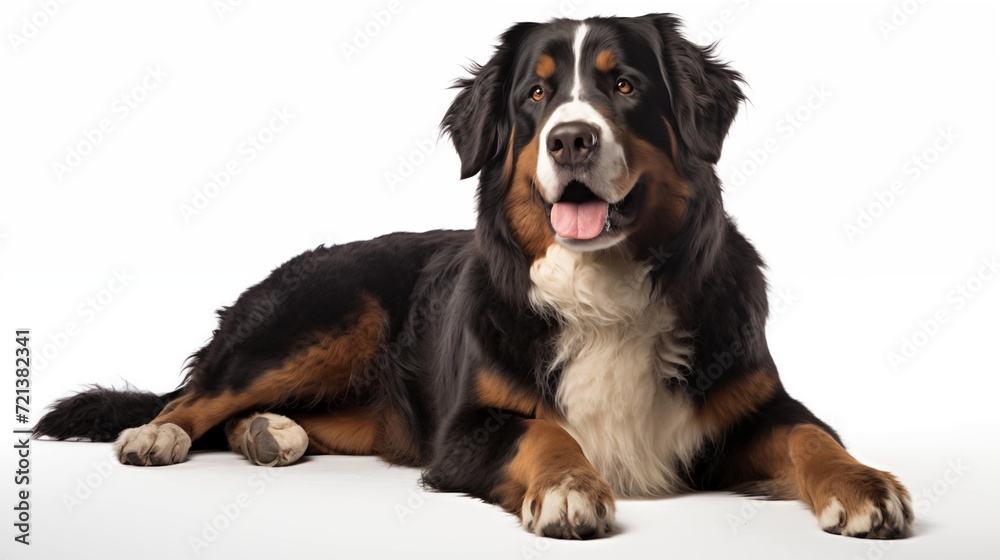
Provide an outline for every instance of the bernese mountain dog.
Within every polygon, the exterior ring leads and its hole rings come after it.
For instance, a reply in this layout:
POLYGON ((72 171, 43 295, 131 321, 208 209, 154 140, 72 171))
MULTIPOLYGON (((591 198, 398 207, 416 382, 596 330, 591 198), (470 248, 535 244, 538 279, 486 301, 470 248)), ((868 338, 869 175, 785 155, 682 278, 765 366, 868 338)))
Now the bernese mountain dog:
POLYGON ((441 122, 460 156, 462 179, 479 174, 475 230, 402 233, 309 251, 290 260, 219 312, 219 325, 209 343, 191 356, 181 388, 166 395, 98 388, 58 401, 34 429, 37 436, 112 441, 122 464, 145 466, 182 463, 192 449, 230 448, 257 465, 280 466, 293 463, 306 453, 374 455, 393 465, 420 467, 426 487, 474 496, 516 515, 527 532, 557 538, 580 539, 605 535, 614 527, 616 498, 665 496, 698 490, 724 490, 778 499, 799 499, 809 506, 825 531, 854 537, 887 538, 906 536, 914 519, 909 494, 892 474, 863 465, 846 451, 835 431, 784 390, 764 336, 768 305, 762 259, 724 211, 716 165, 726 133, 742 102, 741 75, 680 35, 678 18, 664 13, 632 18, 598 18, 515 24, 504 33, 491 59, 455 84, 458 94, 441 122))

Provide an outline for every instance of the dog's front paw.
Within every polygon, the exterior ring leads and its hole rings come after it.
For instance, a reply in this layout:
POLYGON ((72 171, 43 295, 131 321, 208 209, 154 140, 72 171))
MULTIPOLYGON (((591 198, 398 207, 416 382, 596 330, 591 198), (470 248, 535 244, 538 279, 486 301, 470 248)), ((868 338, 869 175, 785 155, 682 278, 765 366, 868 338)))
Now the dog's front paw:
POLYGON ((889 473, 859 464, 843 471, 831 475, 820 494, 825 498, 815 504, 817 517, 821 528, 830 533, 861 538, 886 539, 902 538, 908 535, 914 519, 909 492, 889 473))
POLYGON ((120 463, 140 466, 150 466, 169 465, 179 463, 185 460, 192 443, 191 439, 187 433, 175 424, 166 423, 161 425, 148 424, 135 428, 127 429, 120 434, 114 445, 115 451, 120 463))
POLYGON ((603 536, 610 531, 614 520, 615 507, 610 486, 595 472, 580 471, 568 474, 560 479, 538 483, 528 490, 524 498, 521 513, 522 527, 540 536, 569 539, 585 539, 603 536))

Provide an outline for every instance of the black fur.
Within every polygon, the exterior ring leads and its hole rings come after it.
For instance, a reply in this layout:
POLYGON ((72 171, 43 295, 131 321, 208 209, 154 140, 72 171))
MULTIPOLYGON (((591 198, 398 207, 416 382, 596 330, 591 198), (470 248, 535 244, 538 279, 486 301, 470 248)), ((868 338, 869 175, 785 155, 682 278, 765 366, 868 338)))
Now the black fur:
POLYGON ((61 440, 72 438, 83 438, 100 442, 114 441, 122 430, 147 423, 158 415, 168 402, 180 394, 180 391, 161 395, 140 391, 127 387, 123 391, 94 385, 88 391, 64 398, 54 403, 49 412, 42 417, 33 430, 35 436, 46 436, 61 440))
POLYGON ((497 158, 507 145, 511 124, 507 108, 510 91, 507 82, 511 74, 519 46, 530 31, 539 27, 538 23, 521 23, 512 27, 504 33, 492 59, 485 65, 472 64, 470 71, 474 77, 457 80, 453 87, 461 90, 442 121, 442 130, 450 135, 461 158, 461 178, 465 179, 478 173, 487 161, 497 158))
MULTIPOLYGON (((460 155, 462 178, 479 173, 476 230, 387 235, 374 240, 312 250, 283 264, 264 281, 248 289, 233 306, 219 311, 219 326, 209 344, 192 356, 182 390, 162 397, 99 388, 58 402, 36 427, 35 434, 59 438, 82 437, 109 442, 120 430, 150 421, 170 399, 183 393, 210 396, 240 391, 314 342, 315 334, 348 329, 363 296, 374 298, 388 315, 387 339, 348 394, 323 402, 293 394, 255 407, 274 411, 333 410, 347 406, 369 407, 380 417, 399 416, 405 428, 379 454, 392 463, 422 466, 426 485, 442 490, 462 491, 492 502, 529 417, 506 410, 485 408, 476 401, 475 380, 480 371, 495 372, 514 387, 553 408, 561 371, 549 372, 560 319, 529 304, 531 262, 508 219, 507 153, 519 159, 553 105, 530 104, 524 94, 535 79, 534 62, 545 49, 565 44, 576 23, 558 19, 547 24, 517 24, 504 34, 493 58, 456 84, 460 91, 441 123, 460 155)), ((740 75, 681 37, 676 17, 653 14, 639 18, 588 19, 595 41, 616 48, 642 83, 641 94, 608 100, 605 109, 666 156, 674 152, 690 195, 683 218, 648 246, 634 247, 636 258, 651 262, 656 296, 669 301, 683 330, 693 333, 693 364, 676 390, 687 392, 697 407, 706 406, 716 393, 758 371, 776 371, 763 333, 769 309, 762 259, 723 209, 720 183, 714 168, 725 137, 743 99, 740 75), (666 128, 677 132, 677 140, 667 140, 666 128)), ((707 442, 688 477, 691 488, 737 489, 755 481, 737 464, 756 439, 780 426, 812 423, 837 436, 777 383, 777 391, 756 412, 707 442)))
POLYGON ((679 32, 680 22, 675 16, 663 14, 653 14, 641 19, 651 22, 656 28, 662 47, 664 71, 671 85, 671 89, 676 100, 676 117, 683 142, 694 156, 714 164, 720 159, 723 142, 744 98, 739 86, 743 80, 740 74, 714 58, 711 47, 699 47, 685 40, 679 32))
MULTIPOLYGON (((346 327, 362 293, 373 295, 390 314, 389 339, 350 399, 401 412, 420 452, 414 457, 395 457, 397 462, 427 466, 426 482, 440 488, 468 487, 467 481, 453 480, 445 473, 490 472, 508 451, 502 444, 495 455, 455 453, 456 442, 469 441, 483 412, 477 408, 469 379, 483 369, 502 372, 514 386, 540 395, 551 406, 559 377, 547 374, 558 319, 539 314, 528 302, 529 263, 507 220, 503 162, 510 143, 518 154, 537 131, 539 116, 514 94, 531 82, 532 61, 546 44, 571 34, 575 21, 557 20, 547 24, 518 23, 505 33, 490 62, 472 68, 472 77, 456 82, 460 91, 441 123, 461 157, 463 178, 479 172, 476 231, 387 235, 373 240, 319 248, 293 258, 243 294, 233 306, 219 310, 219 326, 209 344, 192 355, 182 391, 210 395, 239 390, 311 343, 312 333, 346 327)), ((683 326, 694 333, 695 359, 685 387, 699 403, 707 401, 715 391, 757 369, 774 367, 763 334, 768 311, 762 260, 723 211, 719 181, 712 166, 742 98, 739 75, 681 37, 677 18, 655 14, 643 17, 589 20, 594 35, 633 53, 632 65, 659 79, 647 84, 649 104, 627 110, 630 128, 640 134, 648 133, 648 123, 662 117, 677 128, 683 174, 693 193, 678 232, 648 247, 637 248, 640 257, 652 260, 657 289, 678 308, 683 326), (738 342, 744 349, 717 377, 708 372, 713 357, 738 342)), ((118 430, 148 421, 168 398, 99 389, 62 401, 38 424, 36 435, 112 439, 118 430), (141 414, 105 419, 103 408, 84 403, 100 403, 109 410, 141 410, 141 414)), ((516 442, 521 419, 513 416, 492 439, 516 442)), ((270 406, 279 411, 331 406, 292 398, 270 406)), ((771 423, 817 421, 804 409, 769 419, 771 423)), ((725 449, 707 449, 705 457, 724 462, 725 449)), ((726 442, 739 442, 743 428, 736 426, 726 442)), ((710 472, 715 465, 707 458, 700 469, 710 472)))

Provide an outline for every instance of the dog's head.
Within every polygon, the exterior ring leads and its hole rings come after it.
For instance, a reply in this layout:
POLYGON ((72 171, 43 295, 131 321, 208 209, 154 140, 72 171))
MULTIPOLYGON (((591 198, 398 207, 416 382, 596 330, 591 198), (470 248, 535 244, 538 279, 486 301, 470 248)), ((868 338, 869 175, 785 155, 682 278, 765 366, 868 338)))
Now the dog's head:
POLYGON ((529 256, 540 256, 553 241, 576 251, 593 251, 625 243, 638 254, 678 229, 694 196, 690 174, 709 168, 718 160, 724 138, 743 98, 738 85, 739 75, 713 59, 709 50, 692 45, 678 33, 679 22, 671 15, 652 15, 636 18, 594 18, 583 21, 557 20, 543 24, 521 23, 505 32, 491 61, 473 69, 473 77, 457 82, 461 91, 444 118, 443 128, 450 134, 461 159, 463 179, 482 171, 480 186, 480 220, 490 219, 483 210, 498 210, 514 238, 529 256))

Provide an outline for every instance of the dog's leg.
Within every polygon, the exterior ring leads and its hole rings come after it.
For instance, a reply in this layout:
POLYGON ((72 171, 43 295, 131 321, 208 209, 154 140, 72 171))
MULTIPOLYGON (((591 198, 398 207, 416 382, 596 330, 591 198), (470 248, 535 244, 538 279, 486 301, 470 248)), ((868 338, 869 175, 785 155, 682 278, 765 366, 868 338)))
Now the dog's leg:
POLYGON ((361 410, 344 410, 318 413, 293 414, 294 419, 303 427, 308 438, 308 452, 314 454, 337 454, 366 455, 377 454, 376 442, 382 432, 380 424, 372 413, 361 410))
POLYGON ((615 510, 611 489, 585 457, 578 443, 562 428, 550 420, 528 420, 516 454, 507 466, 502 493, 506 503, 521 501, 520 515, 523 527, 540 535, 561 538, 586 538, 603 535, 611 529, 615 510))
POLYGON ((725 489, 777 499, 801 499, 814 511, 823 530, 843 535, 872 538, 894 538, 908 535, 913 519, 909 493, 892 474, 863 465, 846 451, 833 431, 801 404, 786 393, 773 370, 766 369, 733 378, 713 388, 699 411, 699 417, 709 432, 716 434, 720 447, 707 456, 699 470, 699 487, 725 489))
POLYGON ((853 537, 887 539, 904 537, 909 534, 914 518, 909 493, 892 474, 864 465, 852 456, 823 427, 810 423, 775 427, 759 434, 729 459, 745 478, 734 486, 782 499, 797 498, 805 502, 816 515, 821 528, 827 532, 853 537))
POLYGON ((303 427, 287 417, 272 413, 262 413, 246 417, 230 419, 226 425, 226 435, 231 449, 242 454, 255 464, 263 466, 284 466, 295 462, 305 453, 309 440, 303 427))
POLYGON ((801 497, 816 513, 821 528, 828 532, 849 536, 875 538, 897 538, 907 536, 913 520, 910 494, 891 473, 869 467, 856 460, 824 430, 813 424, 799 424, 773 436, 779 440, 785 439, 792 468, 790 473, 801 497))
MULTIPOLYGON (((290 412, 288 417, 272 413, 263 413, 229 420, 226 425, 226 434, 231 449, 242 454, 254 463, 264 466, 283 466, 293 463, 305 454, 383 455, 395 445, 399 445, 400 441, 387 441, 393 437, 404 440, 407 436, 391 430, 392 422, 377 416, 374 410, 357 408, 322 412, 290 412)), ((390 461, 401 464, 412 464, 412 461, 390 461)))
POLYGON ((559 538, 588 538, 602 535, 611 530, 615 509, 611 488, 588 461, 578 443, 554 421, 539 419, 524 419, 502 409, 477 409, 466 411, 456 417, 442 439, 434 462, 423 478, 430 486, 446 491, 465 492, 501 506, 519 517, 524 528, 538 535, 559 538))
MULTIPOLYGON (((363 302, 349 322, 349 327, 313 336, 309 343, 287 357, 279 364, 260 373, 244 386, 234 386, 219 390, 200 390, 196 387, 169 403, 150 424, 123 431, 115 444, 118 457, 123 463, 135 465, 165 465, 183 462, 192 442, 213 427, 252 410, 266 410, 287 404, 330 402, 354 389, 370 390, 373 380, 366 368, 378 351, 386 330, 386 313, 377 302, 369 298, 363 302)), ((252 359, 250 354, 242 359, 252 359)))
POLYGON ((288 415, 304 429, 308 437, 307 454, 372 455, 376 455, 390 464, 416 467, 424 465, 424 452, 421 448, 418 435, 414 431, 414 425, 406 420, 401 411, 385 403, 369 403, 363 406, 354 406, 321 412, 292 412, 288 415))

